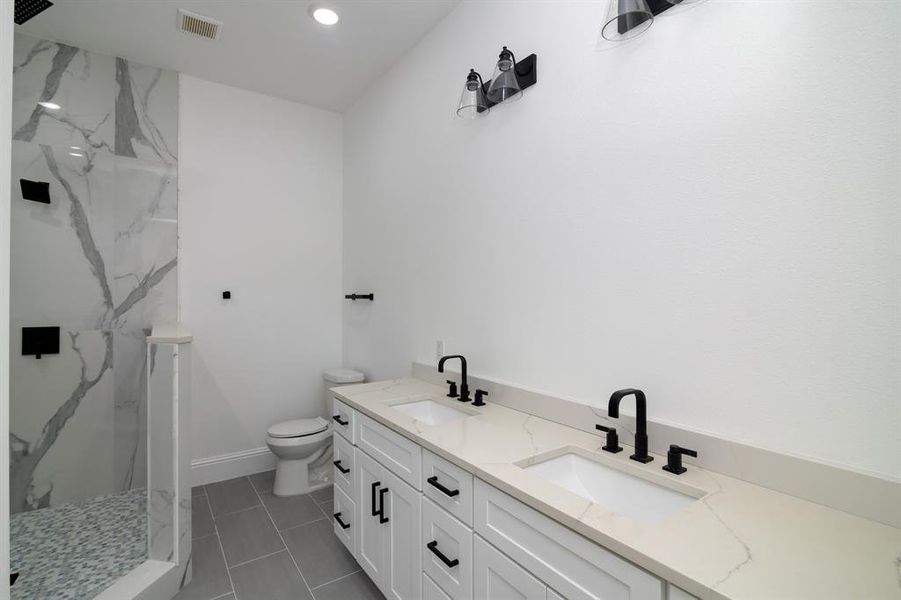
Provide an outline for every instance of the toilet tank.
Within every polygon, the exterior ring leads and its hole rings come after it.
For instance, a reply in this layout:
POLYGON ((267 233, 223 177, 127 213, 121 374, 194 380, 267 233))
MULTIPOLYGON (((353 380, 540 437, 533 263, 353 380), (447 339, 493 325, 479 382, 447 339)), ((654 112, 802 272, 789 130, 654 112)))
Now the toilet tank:
POLYGON ((331 415, 332 397, 329 391, 330 388, 360 383, 364 381, 364 373, 355 370, 343 368, 334 368, 323 371, 323 415, 328 418, 331 415))

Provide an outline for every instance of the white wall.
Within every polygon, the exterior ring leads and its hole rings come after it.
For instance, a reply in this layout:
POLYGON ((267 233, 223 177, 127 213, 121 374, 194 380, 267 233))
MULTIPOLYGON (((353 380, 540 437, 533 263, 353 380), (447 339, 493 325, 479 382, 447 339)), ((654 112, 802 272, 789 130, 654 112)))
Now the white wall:
POLYGON ((344 288, 376 292, 376 303, 344 306, 344 359, 378 379, 406 374, 412 359, 434 360, 435 340, 447 340, 447 351, 464 353, 477 373, 605 405, 612 389, 635 386, 647 391, 652 417, 761 446, 887 475, 900 474, 899 246, 901 47, 901 3, 876 2, 711 1, 661 17, 640 41, 601 52, 595 46, 606 2, 464 2, 345 114, 344 288), (466 73, 474 66, 488 79, 502 43, 521 55, 538 53, 539 82, 516 104, 497 107, 484 119, 467 124, 453 115, 466 73))
POLYGON ((179 288, 181 319, 193 333, 193 443, 195 460, 264 447, 267 426, 281 420, 319 415, 322 411, 321 371, 341 363, 341 115, 189 77, 180 76, 179 288), (232 291, 231 301, 220 298, 223 290, 232 291))

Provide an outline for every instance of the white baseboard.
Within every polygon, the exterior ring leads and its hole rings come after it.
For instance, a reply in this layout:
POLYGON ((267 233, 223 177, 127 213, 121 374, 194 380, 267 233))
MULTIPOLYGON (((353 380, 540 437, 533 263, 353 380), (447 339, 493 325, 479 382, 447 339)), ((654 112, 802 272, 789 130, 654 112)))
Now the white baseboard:
POLYGON ((197 486, 249 475, 274 469, 276 462, 275 457, 267 447, 261 447, 222 455, 192 460, 191 467, 192 485, 197 486))

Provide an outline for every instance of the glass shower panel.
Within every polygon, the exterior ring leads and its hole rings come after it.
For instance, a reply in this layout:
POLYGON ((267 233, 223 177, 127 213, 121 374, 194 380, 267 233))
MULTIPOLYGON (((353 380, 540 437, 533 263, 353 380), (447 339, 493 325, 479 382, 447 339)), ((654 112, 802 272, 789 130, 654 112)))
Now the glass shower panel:
POLYGON ((20 575, 11 590, 13 598, 89 598, 146 559, 153 543, 148 532, 148 462, 155 464, 148 447, 148 347, 145 338, 154 324, 176 321, 177 199, 177 73, 18 34, 14 48, 10 322, 10 481, 12 570, 20 575), (25 352, 37 326, 59 344, 41 347, 41 353, 25 352))

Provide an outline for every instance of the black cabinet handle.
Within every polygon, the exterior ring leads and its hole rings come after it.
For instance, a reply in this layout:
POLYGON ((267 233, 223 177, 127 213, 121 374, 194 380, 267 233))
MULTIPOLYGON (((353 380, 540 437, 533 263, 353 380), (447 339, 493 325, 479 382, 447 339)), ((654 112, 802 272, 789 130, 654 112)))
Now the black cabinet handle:
POLYGON ((388 488, 384 488, 379 491, 379 520, 380 524, 389 523, 389 518, 385 514, 385 496, 389 490, 388 488))
POLYGON ((456 567, 459 563, 459 559, 448 559, 437 547, 438 541, 432 541, 427 544, 427 548, 444 563, 447 567, 451 568, 456 567))
POLYGON ((333 515, 338 524, 342 527, 341 528, 345 530, 351 527, 351 525, 343 522, 341 518, 341 512, 338 512, 333 515))
POLYGON ((432 476, 427 479, 427 483, 428 483, 446 495, 450 497, 456 496, 460 493, 459 489, 455 490, 451 490, 439 483, 437 476, 432 476))
POLYGON ((376 491, 379 486, 381 482, 377 481, 372 483, 371 488, 371 516, 379 516, 379 512, 376 508, 376 491))
POLYGON ((350 422, 341 419, 340 415, 335 415, 332 417, 334 421, 336 421, 339 425, 343 426, 347 426, 350 422))
POLYGON ((341 463, 343 461, 339 460, 335 460, 337 461, 333 461, 334 466, 343 474, 346 474, 350 472, 350 468, 344 468, 341 463))

